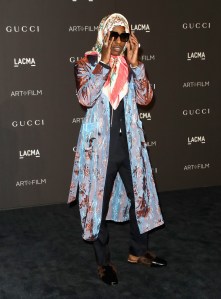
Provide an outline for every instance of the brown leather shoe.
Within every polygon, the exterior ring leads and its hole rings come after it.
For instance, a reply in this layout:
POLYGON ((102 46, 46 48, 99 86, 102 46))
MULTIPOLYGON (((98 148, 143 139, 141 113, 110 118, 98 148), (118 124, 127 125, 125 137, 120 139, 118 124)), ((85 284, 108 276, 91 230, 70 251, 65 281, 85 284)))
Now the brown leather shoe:
POLYGON ((116 268, 111 264, 110 264, 106 266, 98 266, 98 275, 101 280, 107 284, 111 285, 115 285, 118 284, 118 280, 116 272, 116 268))
POLYGON ((130 253, 128 257, 128 261, 129 263, 138 264, 142 264, 149 267, 159 267, 166 266, 167 264, 167 262, 163 259, 158 257, 153 253, 148 251, 142 256, 135 256, 131 254, 130 253))

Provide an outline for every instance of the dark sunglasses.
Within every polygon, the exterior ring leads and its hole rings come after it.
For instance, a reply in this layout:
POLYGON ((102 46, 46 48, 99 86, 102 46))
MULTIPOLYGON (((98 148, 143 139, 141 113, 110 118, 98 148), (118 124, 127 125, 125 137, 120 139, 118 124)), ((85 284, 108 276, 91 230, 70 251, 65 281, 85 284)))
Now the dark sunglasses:
POLYGON ((110 35, 109 39, 112 39, 114 36, 114 40, 115 40, 119 39, 117 38, 120 37, 121 42, 127 42, 129 39, 130 34, 125 32, 124 32, 120 34, 119 33, 114 31, 110 31, 110 35))

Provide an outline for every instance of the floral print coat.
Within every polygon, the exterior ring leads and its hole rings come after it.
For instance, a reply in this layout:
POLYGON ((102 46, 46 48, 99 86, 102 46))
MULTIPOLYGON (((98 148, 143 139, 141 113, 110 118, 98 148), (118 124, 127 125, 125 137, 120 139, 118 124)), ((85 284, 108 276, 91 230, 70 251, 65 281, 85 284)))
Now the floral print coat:
MULTIPOLYGON (((75 200, 78 186, 79 184, 79 206, 84 239, 90 241, 95 240, 98 236, 101 220, 103 196, 108 159, 110 134, 110 114, 109 100, 102 91, 105 82, 110 71, 109 67, 97 62, 92 56, 87 56, 76 62, 75 67, 78 100, 82 105, 87 107, 87 112, 82 124, 79 134, 68 201, 69 203, 75 200)), ((146 105, 151 101, 153 94, 150 84, 146 77, 143 63, 139 62, 138 68, 129 68, 128 87, 128 93, 124 98, 125 120, 129 153, 135 200, 135 211, 140 233, 146 232, 163 224, 163 221, 159 204, 156 190, 141 123, 138 112, 137 104, 146 105)), ((130 201, 127 196, 122 180, 118 174, 115 181, 110 201, 108 213, 106 219, 121 222, 129 220, 130 201)))

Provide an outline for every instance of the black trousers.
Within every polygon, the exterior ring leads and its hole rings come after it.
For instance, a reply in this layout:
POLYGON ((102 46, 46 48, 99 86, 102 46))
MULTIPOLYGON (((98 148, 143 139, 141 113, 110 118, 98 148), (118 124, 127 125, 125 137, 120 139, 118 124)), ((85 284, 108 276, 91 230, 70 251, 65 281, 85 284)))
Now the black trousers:
POLYGON ((108 211, 109 202, 115 179, 118 172, 119 172, 127 193, 127 195, 131 202, 131 205, 129 213, 130 217, 130 238, 129 253, 138 256, 143 255, 147 251, 148 247, 148 233, 140 234, 136 218, 135 211, 135 204, 133 188, 131 170, 128 151, 127 144, 124 137, 119 135, 115 141, 116 143, 110 146, 109 158, 108 163, 106 178, 104 191, 103 202, 102 217, 100 229, 98 237, 93 243, 96 259, 98 265, 107 265, 110 261, 110 253, 108 245, 109 241, 109 235, 107 223, 105 219, 108 211), (117 142, 117 151, 115 145, 117 142))

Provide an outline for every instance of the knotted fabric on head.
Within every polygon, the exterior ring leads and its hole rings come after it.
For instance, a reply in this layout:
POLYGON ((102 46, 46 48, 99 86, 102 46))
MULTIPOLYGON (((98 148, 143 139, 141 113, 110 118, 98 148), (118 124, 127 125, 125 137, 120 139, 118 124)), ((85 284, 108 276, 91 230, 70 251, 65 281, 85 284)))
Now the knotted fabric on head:
MULTIPOLYGON (((126 43, 122 52, 119 56, 115 56, 111 55, 110 62, 111 71, 106 82, 105 83, 102 91, 104 92, 109 99, 111 106, 116 110, 122 98, 127 94, 128 90, 128 66, 123 54, 126 49, 126 43)), ((102 46, 103 47, 104 38, 108 32, 112 30, 115 26, 122 26, 125 28, 125 32, 128 33, 130 32, 129 25, 127 19, 123 15, 116 13, 110 15, 103 18, 100 23, 98 27, 98 31, 97 40, 92 50, 85 53, 85 55, 98 55, 98 62, 101 57, 102 46)))

